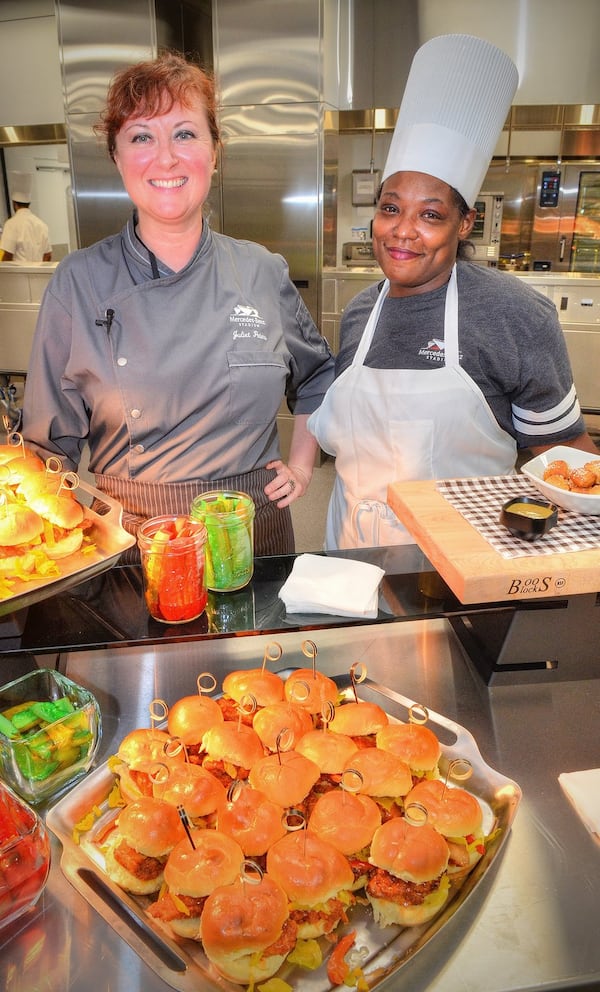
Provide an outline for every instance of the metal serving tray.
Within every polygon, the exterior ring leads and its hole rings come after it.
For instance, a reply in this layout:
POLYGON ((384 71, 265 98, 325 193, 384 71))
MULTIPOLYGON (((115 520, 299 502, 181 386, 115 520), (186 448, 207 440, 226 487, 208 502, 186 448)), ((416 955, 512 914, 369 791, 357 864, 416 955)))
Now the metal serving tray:
MULTIPOLYGON (((174 938, 144 911, 153 898, 128 895, 107 877, 100 845, 96 841, 116 813, 107 806, 107 797, 116 780, 105 763, 92 773, 49 811, 45 822, 63 845, 61 865, 64 874, 74 887, 122 937, 160 978, 179 992, 196 992, 200 989, 233 992, 241 987, 216 976, 199 943, 190 940, 174 938), (95 806, 103 812, 91 830, 74 840, 74 828, 95 806)), ((428 726, 439 736, 442 748, 441 770, 443 775, 452 759, 468 759, 473 769, 467 787, 478 799, 484 812, 484 833, 493 835, 482 858, 460 886, 453 892, 441 913, 423 926, 403 928, 392 926, 382 929, 375 925, 370 907, 357 905, 350 910, 349 923, 338 931, 356 930, 355 948, 365 949, 365 957, 360 962, 370 989, 378 988, 397 973, 401 966, 430 941, 460 908, 497 858, 506 840, 521 798, 521 787, 485 764, 471 732, 430 710, 428 726)), ((332 986, 327 976, 327 958, 332 946, 323 939, 323 965, 313 972, 297 966, 284 965, 277 974, 297 992, 328 992, 340 986, 332 986)), ((357 689, 361 699, 376 702, 385 709, 392 720, 408 721, 410 709, 416 702, 367 679, 357 689)), ((354 694, 349 675, 334 678, 343 696, 353 700, 354 694)), ((291 670, 278 673, 285 679, 291 670)))
POLYGON ((135 544, 135 537, 121 527, 122 507, 120 503, 80 479, 74 494, 84 508, 84 517, 92 523, 88 533, 95 545, 94 550, 81 551, 58 561, 61 575, 45 578, 39 576, 27 581, 15 579, 14 595, 0 601, 0 618, 72 587, 110 568, 118 559, 123 552, 135 544), (89 504, 96 499, 107 508, 105 514, 94 511, 89 504))

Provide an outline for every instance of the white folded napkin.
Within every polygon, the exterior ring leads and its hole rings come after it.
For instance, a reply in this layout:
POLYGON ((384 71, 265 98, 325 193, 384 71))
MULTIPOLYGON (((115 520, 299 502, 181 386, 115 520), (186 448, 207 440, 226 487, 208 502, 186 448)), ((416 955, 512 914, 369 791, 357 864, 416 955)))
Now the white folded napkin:
POLYGON ((558 777, 559 782, 565 793, 572 803, 587 828, 592 834, 596 840, 600 841, 600 768, 566 773, 561 773, 558 777))
POLYGON ((372 564, 348 559, 305 554, 296 557, 291 573, 279 592, 288 613, 320 613, 354 617, 376 618, 378 611, 378 589, 384 570, 372 564))

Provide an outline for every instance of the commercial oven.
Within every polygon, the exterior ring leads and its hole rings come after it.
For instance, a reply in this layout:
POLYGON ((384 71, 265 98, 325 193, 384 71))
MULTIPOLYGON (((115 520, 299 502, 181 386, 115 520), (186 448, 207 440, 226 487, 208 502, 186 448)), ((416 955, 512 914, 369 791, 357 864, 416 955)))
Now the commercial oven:
POLYGON ((493 162, 485 177, 486 184, 504 190, 500 254, 501 260, 527 257, 528 268, 534 271, 571 272, 592 275, 600 275, 600 163, 593 161, 562 163, 537 159, 529 161, 493 162))

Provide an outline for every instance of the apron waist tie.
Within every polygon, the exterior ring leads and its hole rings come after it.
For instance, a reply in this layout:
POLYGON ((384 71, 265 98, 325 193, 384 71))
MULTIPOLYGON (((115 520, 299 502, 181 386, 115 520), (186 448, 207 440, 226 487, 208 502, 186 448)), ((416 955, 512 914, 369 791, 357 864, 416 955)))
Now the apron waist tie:
POLYGON ((361 544, 364 546, 376 547, 379 543, 379 520, 387 515, 387 509, 384 505, 377 501, 363 499, 356 502, 353 506, 351 516, 351 527, 356 533, 361 544), (370 526, 370 537, 367 541, 367 536, 363 529, 363 516, 368 513, 368 517, 367 521, 370 526))

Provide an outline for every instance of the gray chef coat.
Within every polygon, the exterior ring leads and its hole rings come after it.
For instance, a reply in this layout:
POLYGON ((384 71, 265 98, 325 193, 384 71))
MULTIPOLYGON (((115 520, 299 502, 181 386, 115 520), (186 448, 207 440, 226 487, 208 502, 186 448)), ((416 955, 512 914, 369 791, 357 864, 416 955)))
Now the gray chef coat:
POLYGON ((133 218, 120 233, 66 257, 59 265, 43 296, 27 378, 24 405, 24 435, 42 454, 59 454, 66 468, 77 468, 85 441, 89 440, 91 472, 153 483, 216 479, 252 471, 280 455, 275 419, 284 397, 292 413, 311 414, 319 405, 333 377, 333 358, 290 278, 285 260, 256 244, 232 239, 211 231, 205 220, 197 253, 183 270, 175 273, 160 264, 153 276, 151 255, 136 236, 133 218))

